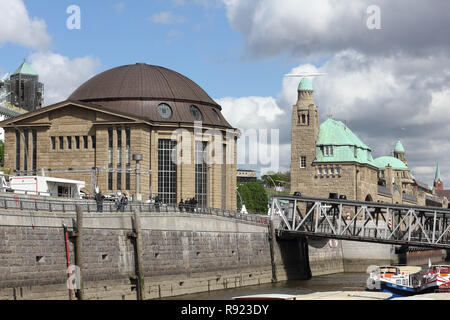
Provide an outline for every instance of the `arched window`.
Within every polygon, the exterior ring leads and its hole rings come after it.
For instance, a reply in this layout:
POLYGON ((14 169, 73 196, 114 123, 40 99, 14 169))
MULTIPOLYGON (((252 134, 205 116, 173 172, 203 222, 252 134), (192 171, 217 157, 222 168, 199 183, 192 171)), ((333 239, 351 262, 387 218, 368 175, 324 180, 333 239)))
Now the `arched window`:
POLYGON ((200 111, 196 106, 192 105, 190 108, 191 113, 196 121, 201 121, 202 119, 202 115, 200 111))
POLYGON ((214 115, 215 119, 219 121, 220 119, 220 118, 219 114, 217 110, 213 108, 212 110, 214 115))
POLYGON ((159 105, 157 109, 160 116, 164 119, 168 119, 172 117, 172 110, 168 104, 163 103, 159 105))

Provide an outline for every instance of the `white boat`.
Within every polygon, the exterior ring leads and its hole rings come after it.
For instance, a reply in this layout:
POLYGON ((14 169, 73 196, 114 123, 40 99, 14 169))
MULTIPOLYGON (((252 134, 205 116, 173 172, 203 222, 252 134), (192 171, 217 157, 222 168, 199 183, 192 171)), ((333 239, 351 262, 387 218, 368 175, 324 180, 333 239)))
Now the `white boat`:
POLYGON ((450 265, 431 265, 431 262, 427 270, 423 275, 423 284, 420 291, 422 293, 449 292, 450 292, 450 265))
POLYGON ((393 294, 393 297, 400 296, 408 296, 417 294, 420 290, 422 283, 422 267, 404 266, 378 266, 371 272, 367 282, 367 288, 369 291, 388 292, 393 294))

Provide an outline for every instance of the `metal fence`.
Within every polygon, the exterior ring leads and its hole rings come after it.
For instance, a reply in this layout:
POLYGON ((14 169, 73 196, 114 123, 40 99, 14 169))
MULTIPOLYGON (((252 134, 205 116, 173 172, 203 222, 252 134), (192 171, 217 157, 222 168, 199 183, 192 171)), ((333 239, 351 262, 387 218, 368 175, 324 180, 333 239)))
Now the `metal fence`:
POLYGON ((138 203, 130 202, 122 208, 117 208, 115 201, 104 201, 100 211, 98 210, 97 203, 92 200, 63 200, 45 199, 45 197, 38 197, 22 198, 17 195, 13 196, 0 196, 0 209, 13 210, 26 210, 50 212, 69 213, 74 213, 78 205, 85 213, 111 213, 132 212, 137 211, 143 213, 183 213, 198 214, 220 216, 240 220, 264 224, 268 224, 270 219, 268 215, 248 214, 243 214, 229 210, 224 210, 213 208, 206 208, 187 206, 181 207, 174 205, 147 203, 138 203))

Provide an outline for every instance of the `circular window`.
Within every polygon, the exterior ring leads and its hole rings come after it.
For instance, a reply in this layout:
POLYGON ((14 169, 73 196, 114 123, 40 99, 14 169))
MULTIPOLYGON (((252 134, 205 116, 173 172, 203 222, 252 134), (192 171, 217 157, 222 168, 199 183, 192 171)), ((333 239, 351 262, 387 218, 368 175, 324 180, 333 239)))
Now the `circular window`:
POLYGON ((213 111, 214 117, 217 119, 215 120, 220 120, 220 118, 219 114, 216 109, 212 109, 213 111))
POLYGON ((169 105, 163 103, 159 105, 157 109, 160 116, 165 119, 168 119, 172 117, 172 110, 169 105))
POLYGON ((202 115, 200 111, 196 106, 192 105, 190 108, 191 113, 196 121, 201 121, 202 119, 202 115))

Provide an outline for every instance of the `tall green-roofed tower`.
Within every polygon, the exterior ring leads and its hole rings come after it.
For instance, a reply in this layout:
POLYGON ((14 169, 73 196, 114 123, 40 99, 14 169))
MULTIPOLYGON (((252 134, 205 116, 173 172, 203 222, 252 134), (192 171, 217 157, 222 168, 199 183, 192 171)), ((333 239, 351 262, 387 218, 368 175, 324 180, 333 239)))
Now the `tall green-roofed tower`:
POLYGON ((19 67, 10 77, 11 97, 11 103, 15 106, 29 111, 33 111, 43 107, 44 101, 44 84, 39 82, 39 76, 24 59, 23 63, 19 67))
POLYGON ((294 192, 298 191, 304 194, 313 183, 314 175, 314 170, 312 170, 312 165, 316 157, 315 148, 319 133, 319 116, 318 109, 314 101, 314 93, 311 81, 307 78, 303 78, 300 83, 298 89, 298 101, 293 107, 292 120, 291 143, 291 190, 294 192))

